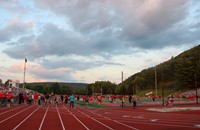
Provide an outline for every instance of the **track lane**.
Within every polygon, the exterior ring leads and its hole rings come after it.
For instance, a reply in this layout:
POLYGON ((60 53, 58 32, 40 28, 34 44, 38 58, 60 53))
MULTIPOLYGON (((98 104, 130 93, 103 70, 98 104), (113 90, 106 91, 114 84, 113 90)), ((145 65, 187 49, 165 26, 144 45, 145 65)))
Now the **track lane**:
POLYGON ((76 119, 77 118, 73 116, 64 105, 60 106, 59 107, 60 115, 63 121, 63 124, 65 128, 70 130, 72 129, 83 130, 87 130, 87 127, 86 129, 83 123, 76 119))
POLYGON ((85 114, 93 118, 94 119, 99 121, 105 125, 113 129, 118 130, 124 129, 129 130, 129 129, 132 130, 139 130, 133 126, 125 124, 119 121, 111 119, 111 118, 103 116, 94 112, 92 109, 88 110, 82 109, 82 108, 76 111, 80 111, 85 114))
MULTIPOLYGON (((105 118, 111 119, 111 120, 119 123, 123 123, 125 125, 132 126, 139 129, 145 129, 142 127, 150 128, 154 129, 155 127, 160 128, 167 127, 165 128, 175 129, 179 128, 180 129, 196 129, 199 127, 195 126, 200 124, 200 116, 196 116, 188 114, 187 119, 186 121, 186 115, 182 114, 170 113, 171 114, 165 113, 156 113, 146 112, 146 113, 131 111, 123 111, 122 109, 118 111, 110 109, 97 109, 99 110, 93 109, 86 109, 87 114, 91 113, 95 114, 96 113, 99 117, 102 116, 105 118), (179 115, 178 116, 178 117, 175 116, 179 115)), ((109 122, 110 121, 101 120, 106 122, 103 123, 110 123, 111 126, 113 124, 109 122)), ((84 110, 84 108, 81 108, 81 110, 84 110)))
POLYGON ((44 115, 47 108, 45 107, 46 108, 40 107, 37 108, 39 109, 24 122, 19 126, 15 129, 18 130, 38 130, 42 121, 42 119, 44 115))
POLYGON ((11 130, 16 127, 16 126, 20 124, 20 122, 21 122, 31 113, 35 110, 35 107, 31 107, 33 106, 26 108, 19 112, 13 115, 8 117, 8 118, 5 119, 0 122, 0 128, 3 130, 11 130))
POLYGON ((104 125, 103 125, 97 121, 96 121, 92 118, 88 116, 87 116, 84 114, 76 110, 76 108, 69 108, 68 111, 77 117, 83 124, 89 128, 89 129, 93 130, 97 129, 96 130, 100 129, 105 130, 111 130, 109 128, 104 125))
POLYGON ((45 119, 41 128, 41 130, 51 130, 53 128, 59 130, 63 130, 59 117, 57 111, 55 107, 49 107, 49 109, 46 115, 45 119))

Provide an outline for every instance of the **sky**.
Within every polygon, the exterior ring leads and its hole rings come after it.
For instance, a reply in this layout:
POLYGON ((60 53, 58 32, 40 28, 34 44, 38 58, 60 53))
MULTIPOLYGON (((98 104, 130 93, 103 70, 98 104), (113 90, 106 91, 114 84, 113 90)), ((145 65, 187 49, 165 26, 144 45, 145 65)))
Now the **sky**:
POLYGON ((4 83, 7 79, 16 80, 23 82, 24 74, 25 59, 27 58, 25 74, 25 82, 58 82, 93 83, 96 81, 109 81, 115 83, 121 83, 121 71, 125 79, 138 72, 144 69, 155 66, 195 46, 199 45, 200 41, 200 0, 0 0, 0 78, 4 83))

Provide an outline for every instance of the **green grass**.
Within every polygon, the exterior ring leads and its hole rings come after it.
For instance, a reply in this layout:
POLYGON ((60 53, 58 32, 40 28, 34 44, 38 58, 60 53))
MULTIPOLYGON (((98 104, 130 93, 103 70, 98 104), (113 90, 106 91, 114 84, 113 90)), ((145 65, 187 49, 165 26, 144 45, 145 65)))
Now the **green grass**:
POLYGON ((88 103, 81 101, 79 103, 75 102, 76 105, 88 107, 97 108, 105 108, 108 107, 101 104, 88 103))

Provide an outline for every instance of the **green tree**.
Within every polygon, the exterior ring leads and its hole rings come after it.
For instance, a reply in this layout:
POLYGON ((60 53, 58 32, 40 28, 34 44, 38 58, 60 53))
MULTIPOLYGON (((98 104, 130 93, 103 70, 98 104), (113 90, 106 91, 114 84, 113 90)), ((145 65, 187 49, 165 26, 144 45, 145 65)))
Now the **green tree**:
POLYGON ((192 62, 189 58, 183 57, 182 57, 177 60, 176 69, 176 77, 181 88, 190 88, 194 86, 194 74, 195 70, 192 62))

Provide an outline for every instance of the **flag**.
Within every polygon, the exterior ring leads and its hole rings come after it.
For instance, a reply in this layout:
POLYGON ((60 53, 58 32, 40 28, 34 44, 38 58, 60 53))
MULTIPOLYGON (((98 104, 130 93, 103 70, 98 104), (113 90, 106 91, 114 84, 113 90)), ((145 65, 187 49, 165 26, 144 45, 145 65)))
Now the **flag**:
POLYGON ((27 62, 27 59, 25 59, 25 62, 27 62))

